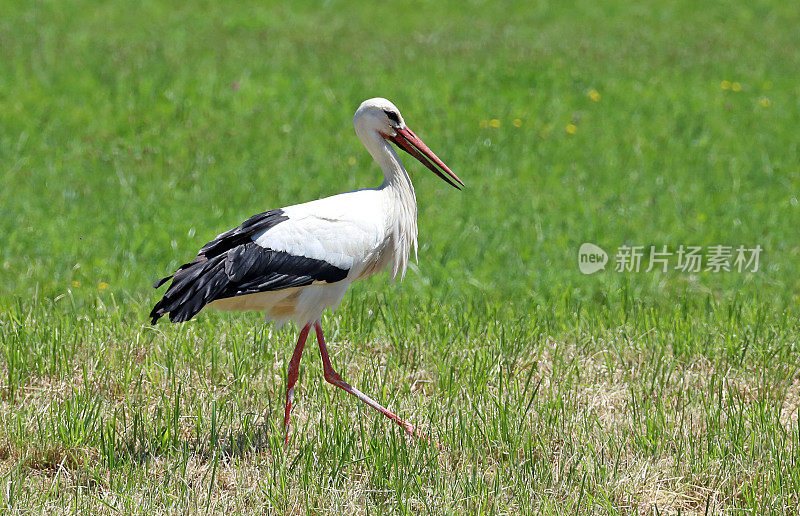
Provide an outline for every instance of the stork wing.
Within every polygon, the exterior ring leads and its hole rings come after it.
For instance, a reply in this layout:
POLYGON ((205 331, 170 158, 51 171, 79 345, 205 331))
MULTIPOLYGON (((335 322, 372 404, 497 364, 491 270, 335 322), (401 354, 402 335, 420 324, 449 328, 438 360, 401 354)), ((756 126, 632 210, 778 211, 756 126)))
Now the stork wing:
POLYGON ((281 209, 276 209, 254 215, 235 228, 222 233, 202 247, 193 261, 183 265, 174 273, 158 280, 154 285, 156 289, 185 269, 224 253, 242 244, 252 241, 252 236, 263 232, 288 219, 281 209))
POLYGON ((162 279, 154 285, 156 289, 173 277, 172 282, 162 299, 155 305, 150 315, 153 324, 163 315, 169 314, 170 322, 180 322, 189 320, 207 304, 218 299, 308 285, 317 282, 339 282, 347 276, 349 269, 336 266, 322 260, 264 246, 254 241, 257 236, 263 237, 270 229, 290 219, 282 210, 273 210, 253 216, 239 226, 223 233, 203 246, 194 260, 181 266, 174 274, 162 279))

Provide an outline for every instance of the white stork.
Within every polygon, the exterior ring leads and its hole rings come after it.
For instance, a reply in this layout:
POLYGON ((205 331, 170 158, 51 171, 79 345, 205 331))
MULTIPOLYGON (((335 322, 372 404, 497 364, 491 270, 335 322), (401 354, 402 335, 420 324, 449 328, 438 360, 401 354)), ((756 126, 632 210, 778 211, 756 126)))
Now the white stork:
POLYGON ((325 380, 355 396, 397 423, 410 434, 420 436, 415 428, 349 384, 332 368, 320 322, 322 312, 327 308, 336 309, 351 282, 369 277, 389 267, 392 277, 404 276, 411 250, 417 251, 417 206, 413 185, 391 142, 410 154, 445 181, 459 189, 463 183, 406 125, 397 107, 385 98, 375 98, 362 102, 353 119, 356 133, 384 173, 384 181, 378 188, 358 190, 254 215, 237 227, 221 234, 201 248, 196 258, 154 285, 156 289, 172 278, 169 288, 150 314, 153 323, 166 314, 172 322, 188 321, 207 306, 223 310, 256 310, 264 312, 267 320, 282 324, 291 319, 302 328, 288 368, 284 428, 287 444, 294 388, 299 372, 299 364, 309 331, 314 327, 323 363, 325 380))

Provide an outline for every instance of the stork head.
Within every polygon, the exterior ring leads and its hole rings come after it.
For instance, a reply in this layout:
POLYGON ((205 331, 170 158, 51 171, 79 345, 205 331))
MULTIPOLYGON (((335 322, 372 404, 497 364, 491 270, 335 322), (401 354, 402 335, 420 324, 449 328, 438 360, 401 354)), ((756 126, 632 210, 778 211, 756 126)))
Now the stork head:
POLYGON ((451 185, 458 189, 465 185, 427 146, 420 138, 407 127, 403 118, 398 109, 393 103, 386 99, 377 97, 364 101, 359 107, 354 116, 354 125, 357 133, 363 140, 362 132, 376 132, 384 139, 393 143, 410 154, 438 176, 451 185))

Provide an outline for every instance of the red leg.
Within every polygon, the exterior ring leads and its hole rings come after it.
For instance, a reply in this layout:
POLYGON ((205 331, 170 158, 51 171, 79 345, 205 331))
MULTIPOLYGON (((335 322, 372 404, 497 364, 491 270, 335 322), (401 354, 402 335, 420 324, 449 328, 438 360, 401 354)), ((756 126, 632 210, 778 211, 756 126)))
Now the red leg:
POLYGON ((369 397, 347 383, 342 378, 332 367, 329 357, 321 326, 319 320, 314 324, 324 368, 324 377, 326 381, 344 390, 378 411, 401 426, 409 434, 421 438, 428 442, 428 437, 421 433, 412 425, 404 421, 369 397))
POLYGON ((299 376, 299 365, 310 328, 312 324, 306 324, 301 331, 294 351, 288 367, 287 380, 287 386, 285 410, 284 424, 285 440, 285 444, 288 444, 289 438, 289 433, 290 417, 294 392, 294 387, 299 376))

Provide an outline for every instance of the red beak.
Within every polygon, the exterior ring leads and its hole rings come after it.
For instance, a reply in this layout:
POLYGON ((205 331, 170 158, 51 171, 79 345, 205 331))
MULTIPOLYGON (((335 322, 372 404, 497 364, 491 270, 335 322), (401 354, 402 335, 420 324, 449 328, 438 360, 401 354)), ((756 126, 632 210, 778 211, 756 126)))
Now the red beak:
POLYGON ((460 190, 464 184, 426 145, 409 127, 395 128, 396 135, 388 138, 398 146, 410 154, 442 179, 454 187, 460 190))

